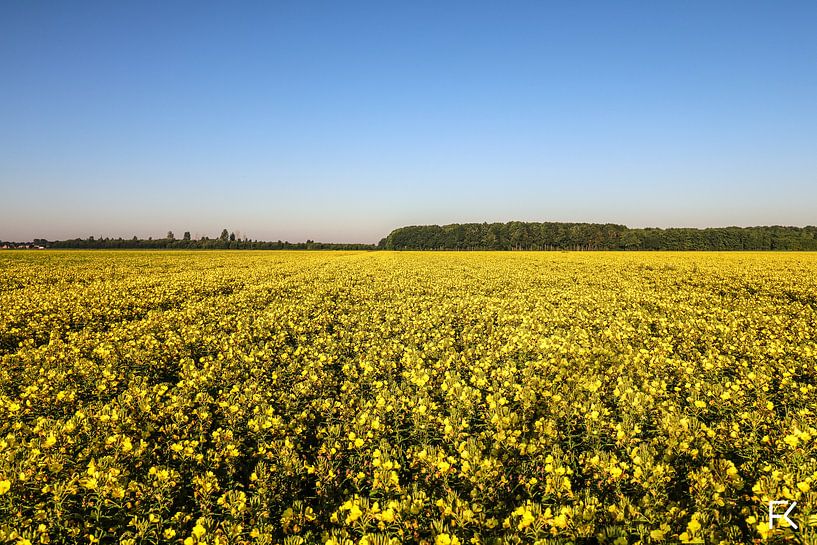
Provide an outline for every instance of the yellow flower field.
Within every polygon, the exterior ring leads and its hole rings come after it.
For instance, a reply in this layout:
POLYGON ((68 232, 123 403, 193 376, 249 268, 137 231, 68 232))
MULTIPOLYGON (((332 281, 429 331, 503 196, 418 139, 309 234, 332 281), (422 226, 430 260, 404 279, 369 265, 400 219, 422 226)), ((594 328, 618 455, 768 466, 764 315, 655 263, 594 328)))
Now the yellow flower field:
POLYGON ((0 253, 0 540, 12 543, 347 544, 611 543, 817 543, 817 253, 600 253, 108 252, 48 251, 0 253), (792 517, 800 529, 768 528, 768 501, 797 501, 792 517))

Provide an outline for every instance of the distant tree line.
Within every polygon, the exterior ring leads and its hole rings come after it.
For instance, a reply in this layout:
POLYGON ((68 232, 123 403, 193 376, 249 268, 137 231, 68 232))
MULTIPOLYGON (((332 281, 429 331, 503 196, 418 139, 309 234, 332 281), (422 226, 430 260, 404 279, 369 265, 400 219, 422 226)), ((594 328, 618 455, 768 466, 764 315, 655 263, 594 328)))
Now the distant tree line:
POLYGON ((169 231, 164 238, 156 238, 140 239, 135 236, 129 239, 123 238, 96 237, 92 236, 85 239, 80 238, 57 241, 49 241, 37 239, 42 245, 48 248, 79 249, 223 249, 256 250, 370 250, 378 248, 373 244, 337 243, 324 243, 311 240, 296 243, 285 241, 265 241, 251 240, 245 237, 241 238, 234 233, 224 229, 218 238, 203 236, 197 239, 192 238, 190 232, 185 232, 181 239, 176 238, 173 232, 169 231))
POLYGON ((404 250, 710 250, 714 251, 733 250, 817 250, 817 226, 797 227, 775 226, 706 228, 644 228, 632 229, 623 225, 611 224, 544 222, 514 222, 504 223, 476 223, 401 227, 392 232, 377 245, 383 249, 404 250))
POLYGON ((802 227, 774 226, 706 228, 641 228, 633 229, 617 224, 546 222, 514 222, 504 223, 470 223, 464 224, 409 226, 396 229, 377 244, 338 243, 271 241, 261 241, 242 238, 224 228, 218 238, 201 237, 194 240, 187 231, 179 240, 171 231, 163 238, 154 239, 93 237, 54 241, 36 239, 32 242, 0 242, 0 247, 14 248, 117 249, 212 249, 267 250, 373 250, 378 249, 401 250, 710 250, 715 251, 738 250, 817 250, 817 226, 802 227))

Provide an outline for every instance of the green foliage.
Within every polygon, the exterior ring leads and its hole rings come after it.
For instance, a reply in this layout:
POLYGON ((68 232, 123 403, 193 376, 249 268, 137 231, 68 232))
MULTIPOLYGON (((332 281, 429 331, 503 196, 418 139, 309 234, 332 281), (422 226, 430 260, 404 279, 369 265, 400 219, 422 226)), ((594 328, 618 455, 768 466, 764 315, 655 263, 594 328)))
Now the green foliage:
POLYGON ((381 241, 379 246, 386 249, 409 250, 659 250, 817 250, 817 227, 784 227, 780 226, 708 228, 704 229, 686 228, 661 229, 657 228, 632 229, 618 224, 569 223, 549 222, 514 222, 504 223, 481 223, 399 227, 381 241))
MULTIPOLYGON (((325 243, 310 241, 297 243, 285 241, 262 241, 243 239, 238 239, 235 234, 222 238, 212 239, 208 237, 203 237, 198 240, 191 240, 187 231, 184 238, 180 240, 168 237, 161 239, 142 239, 104 238, 72 239, 52 242, 41 240, 36 244, 47 248, 62 249, 204 249, 212 250, 221 249, 256 250, 372 250, 378 247, 372 244, 325 243)), ((19 244, 11 243, 18 247, 26 247, 19 244)))
POLYGON ((0 243, 18 247, 42 246, 47 248, 78 249, 239 249, 262 250, 372 250, 377 249, 400 250, 668 250, 676 251, 693 250, 717 251, 757 250, 817 250, 817 226, 800 227, 776 226, 708 228, 704 229, 686 228, 631 228, 617 224, 572 223, 554 222, 513 222, 504 223, 481 223, 411 226, 397 228, 376 244, 301 242, 248 240, 224 229, 218 238, 202 237, 198 240, 191 240, 190 233, 186 232, 181 240, 176 239, 170 231, 164 239, 154 239, 92 237, 50 242, 42 239, 34 239, 33 243, 0 243))

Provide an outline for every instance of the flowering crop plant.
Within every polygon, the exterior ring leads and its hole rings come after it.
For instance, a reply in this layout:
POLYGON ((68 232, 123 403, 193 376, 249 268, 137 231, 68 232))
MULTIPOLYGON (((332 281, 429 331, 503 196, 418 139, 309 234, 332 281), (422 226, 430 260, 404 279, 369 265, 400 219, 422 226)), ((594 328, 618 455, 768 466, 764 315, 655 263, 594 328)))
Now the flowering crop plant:
POLYGON ((817 543, 817 255, 811 253, 149 252, 43 252, 0 253, 0 541, 23 545, 41 543, 371 545, 406 543, 445 545, 492 543, 817 543), (791 516, 799 528, 769 524, 769 501, 798 502, 791 516))

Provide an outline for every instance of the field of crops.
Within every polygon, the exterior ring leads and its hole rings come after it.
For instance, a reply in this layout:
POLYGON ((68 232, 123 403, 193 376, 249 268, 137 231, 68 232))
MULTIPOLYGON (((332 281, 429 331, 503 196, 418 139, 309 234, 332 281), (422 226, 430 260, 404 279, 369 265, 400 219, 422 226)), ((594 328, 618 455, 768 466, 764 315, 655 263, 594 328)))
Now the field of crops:
POLYGON ((0 539, 13 543, 346 544, 612 543, 749 543, 766 539, 817 543, 817 253, 625 253, 59 252, 0 252, 0 539), (768 501, 795 499, 798 530, 768 530, 768 501))

